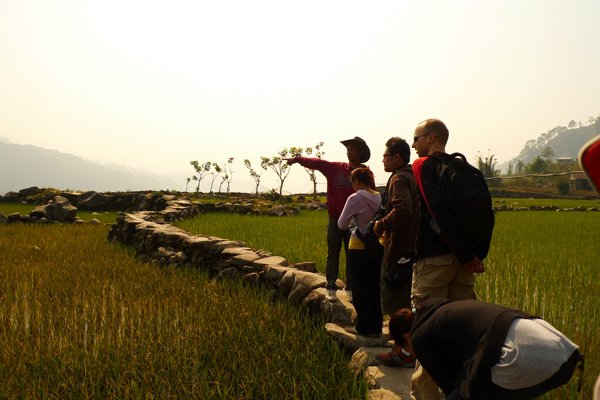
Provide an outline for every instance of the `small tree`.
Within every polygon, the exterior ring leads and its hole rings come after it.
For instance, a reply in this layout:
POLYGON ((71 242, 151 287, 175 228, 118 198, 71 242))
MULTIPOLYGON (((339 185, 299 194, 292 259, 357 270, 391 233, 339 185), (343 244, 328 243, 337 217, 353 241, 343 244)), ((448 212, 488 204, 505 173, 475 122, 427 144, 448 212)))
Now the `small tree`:
POLYGON ((224 169, 225 169, 227 178, 226 177, 227 187, 227 194, 231 193, 230 192, 230 185, 232 180, 233 172, 232 167, 234 159, 234 157, 229 157, 224 169))
POLYGON ((511 159, 511 162, 510 160, 507 167, 507 171, 506 175, 509 176, 513 175, 514 171, 514 163, 511 159))
POLYGON ((214 182, 216 178, 220 174, 222 170, 220 166, 216 163, 210 163, 210 171, 207 173, 212 176, 209 193, 210 192, 211 194, 213 192, 213 188, 214 182))
POLYGON ((570 190, 570 185, 569 180, 567 177, 561 176, 556 181, 557 191, 558 189, 559 194, 564 195, 568 194, 570 190))
POLYGON ((481 155, 478 155, 477 162, 478 168, 486 179, 488 186, 498 186, 501 182, 497 179, 492 179, 493 177, 498 175, 500 171, 495 169, 497 162, 494 155, 489 155, 484 158, 481 157, 481 155))
POLYGON ((548 163, 554 156, 555 158, 555 153, 553 149, 550 147, 548 146, 544 148, 541 154, 541 157, 545 159, 548 163))
POLYGON ((194 160, 195 161, 190 161, 190 163, 193 167, 197 175, 192 175, 191 179, 198 182, 195 190, 197 194, 198 193, 200 188, 200 184, 205 175, 210 171, 211 166, 212 162, 206 162, 202 164, 201 165, 198 161, 194 160))
POLYGON ((260 172, 258 172, 252 168, 252 166, 250 160, 246 159, 244 160, 244 164, 248 169, 251 176, 255 182, 255 195, 258 196, 258 191, 261 179, 263 172, 267 169, 267 165, 266 162, 268 162, 268 158, 264 157, 261 157, 260 170, 260 172))
POLYGON ((265 157, 261 157, 261 164, 265 163, 265 165, 273 170, 277 176, 280 182, 279 189, 279 194, 281 197, 284 183, 290 172, 291 171, 290 166, 285 159, 290 155, 289 149, 285 148, 279 151, 277 156, 271 158, 265 157))
MULTIPOLYGON (((325 153, 320 149, 324 146, 324 142, 320 142, 313 147, 308 147, 305 149, 293 147, 290 148, 290 152, 292 156, 303 156, 301 155, 309 156, 313 156, 317 158, 321 159, 325 153)), ((313 198, 316 202, 317 198, 317 179, 316 170, 304 167, 304 169, 308 174, 310 179, 313 184, 313 198)))
POLYGON ((498 175, 499 171, 495 169, 497 162, 494 155, 489 155, 484 158, 479 154, 477 160, 478 169, 481 171, 485 178, 491 178, 498 175))
POLYGON ((221 179, 218 192, 221 193, 222 187, 222 186, 228 178, 228 175, 226 170, 225 169, 226 167, 224 163, 222 168, 221 166, 221 172, 222 174, 220 179, 221 179))
POLYGON ((227 181, 227 192, 229 195, 230 189, 230 185, 232 178, 233 173, 232 166, 232 165, 234 158, 230 156, 226 164, 224 162, 220 168, 221 176, 221 181, 219 185, 219 193, 221 193, 221 189, 223 184, 227 181))
POLYGON ((186 183, 185 192, 188 192, 188 187, 191 180, 191 178, 189 177, 187 178, 186 179, 186 183))
POLYGON ((520 174, 524 171, 525 167, 523 160, 518 160, 515 166, 515 172, 516 174, 520 174))
POLYGON ((546 172, 547 170, 547 161, 542 158, 541 156, 537 156, 527 167, 527 171, 530 173, 537 174, 542 174, 546 172))

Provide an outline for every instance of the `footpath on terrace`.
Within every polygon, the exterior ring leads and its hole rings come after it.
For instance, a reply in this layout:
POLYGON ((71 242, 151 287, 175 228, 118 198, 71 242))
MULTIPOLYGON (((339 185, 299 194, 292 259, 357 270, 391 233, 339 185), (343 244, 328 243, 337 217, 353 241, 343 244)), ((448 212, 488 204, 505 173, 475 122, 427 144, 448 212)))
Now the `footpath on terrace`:
MULTIPOLYGON (((410 399, 409 388, 411 377, 414 368, 407 368, 389 367, 378 363, 375 357, 378 353, 387 352, 391 349, 393 342, 388 340, 389 332, 386 323, 383 329, 383 334, 381 338, 371 338, 352 334, 347 332, 344 327, 334 323, 327 323, 325 327, 329 334, 336 340, 355 350, 350 363, 350 368, 356 371, 364 371, 365 377, 371 388, 368 398, 370 400, 396 400, 401 399, 406 400, 410 399)), ((351 310, 355 316, 353 305, 348 301, 344 290, 337 290, 338 302, 332 303, 332 307, 343 307, 351 310)))

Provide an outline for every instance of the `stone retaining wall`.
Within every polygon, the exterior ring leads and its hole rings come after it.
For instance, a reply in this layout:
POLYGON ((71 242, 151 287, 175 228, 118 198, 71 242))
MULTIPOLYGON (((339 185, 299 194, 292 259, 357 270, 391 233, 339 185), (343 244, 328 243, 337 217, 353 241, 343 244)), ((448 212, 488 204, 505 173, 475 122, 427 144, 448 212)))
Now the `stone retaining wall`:
MULTIPOLYGON (((194 235, 165 222, 178 220, 192 215, 197 209, 188 202, 181 200, 169 201, 164 211, 142 211, 119 216, 109 232, 109 240, 122 242, 135 248, 137 257, 142 261, 174 266, 187 265, 208 270, 212 276, 238 278, 248 282, 264 285, 277 296, 306 307, 309 311, 323 315, 327 321, 344 326, 353 326, 356 315, 354 308, 344 301, 329 302, 325 301, 326 289, 326 277, 322 274, 309 271, 315 267, 310 263, 301 263, 292 265, 282 257, 273 255, 267 251, 248 248, 244 242, 211 236, 194 235)), ((344 282, 338 280, 338 286, 345 287, 344 282)))
MULTIPOLYGON (((142 211, 120 215, 109 232, 108 238, 135 247, 137 259, 166 266, 182 266, 187 265, 208 270, 210 274, 221 279, 241 279, 250 284, 259 284, 271 291, 273 297, 285 299, 296 305, 304 307, 312 314, 318 314, 328 321, 325 328, 334 340, 341 344, 353 356, 348 366, 357 374, 363 374, 370 387, 369 400, 401 400, 407 394, 409 377, 403 369, 396 368, 383 372, 376 364, 374 356, 377 352, 387 351, 390 345, 386 326, 380 338, 370 338, 348 333, 343 327, 355 325, 356 313, 353 306, 347 300, 343 291, 338 291, 338 301, 326 302, 326 279, 323 274, 315 272, 314 263, 305 262, 291 265, 285 258, 273 255, 265 250, 257 250, 247 247, 244 242, 205 235, 193 235, 166 222, 192 216, 199 209, 183 200, 172 200, 163 211, 142 211), (373 350, 370 354, 364 345, 373 350)), ((338 279, 338 286, 342 288, 346 285, 338 279)))

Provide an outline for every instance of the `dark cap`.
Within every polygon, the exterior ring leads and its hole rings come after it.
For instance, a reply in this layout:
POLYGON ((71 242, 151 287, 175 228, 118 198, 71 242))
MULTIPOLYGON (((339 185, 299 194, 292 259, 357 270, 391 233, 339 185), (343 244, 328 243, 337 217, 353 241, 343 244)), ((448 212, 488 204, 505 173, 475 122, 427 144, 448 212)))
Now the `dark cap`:
POLYGON ((363 163, 367 162, 370 158, 370 150, 368 146, 365 141, 361 138, 357 136, 352 139, 341 141, 342 144, 347 147, 350 144, 355 144, 361 151, 361 157, 360 162, 363 163))

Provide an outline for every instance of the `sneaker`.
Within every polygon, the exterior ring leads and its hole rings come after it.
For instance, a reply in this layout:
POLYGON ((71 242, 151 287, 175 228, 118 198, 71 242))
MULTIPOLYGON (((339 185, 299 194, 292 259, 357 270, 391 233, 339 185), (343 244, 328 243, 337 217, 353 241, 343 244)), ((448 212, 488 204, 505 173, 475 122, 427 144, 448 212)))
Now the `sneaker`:
POLYGON ((400 346, 395 346, 390 352, 377 354, 375 358, 382 364, 390 367, 394 367, 411 368, 415 366, 416 357, 411 353, 405 350, 400 346))
POLYGON ((348 290, 346 290, 346 293, 347 301, 351 303, 353 302, 353 298, 352 291, 348 290))
POLYGON ((334 289, 328 289, 327 291, 326 300, 330 302, 334 302, 337 301, 336 290, 334 289))

